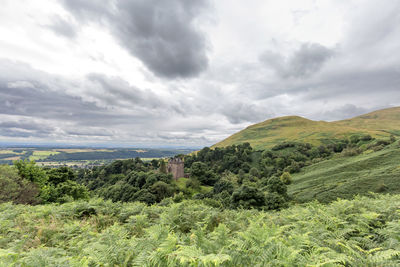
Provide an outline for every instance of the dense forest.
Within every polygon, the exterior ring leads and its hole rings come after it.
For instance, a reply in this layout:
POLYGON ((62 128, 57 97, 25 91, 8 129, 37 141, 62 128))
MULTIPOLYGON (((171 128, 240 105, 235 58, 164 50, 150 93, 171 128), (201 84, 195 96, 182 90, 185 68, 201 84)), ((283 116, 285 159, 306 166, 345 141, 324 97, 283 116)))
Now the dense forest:
POLYGON ((123 160, 117 160, 108 165, 74 170, 68 167, 48 168, 37 167, 34 161, 22 160, 14 162, 14 166, 0 166, 2 188, 7 188, 0 197, 4 201, 10 201, 29 204, 54 202, 61 203, 79 199, 87 199, 91 196, 97 196, 114 201, 130 202, 141 201, 150 204, 172 201, 178 202, 184 199, 205 199, 214 205, 226 208, 237 208, 280 209, 287 206, 291 199, 287 192, 287 186, 291 184, 293 174, 298 172, 304 167, 317 163, 335 156, 349 157, 360 154, 364 151, 378 151, 395 142, 395 138, 376 140, 368 135, 353 135, 347 140, 334 139, 327 145, 314 146, 306 143, 286 142, 277 145, 268 150, 255 150, 247 143, 220 148, 211 149, 207 147, 195 153, 175 156, 182 158, 185 163, 185 172, 189 174, 189 178, 173 179, 171 174, 166 173, 166 159, 154 159, 150 161, 143 161, 139 158, 123 160))

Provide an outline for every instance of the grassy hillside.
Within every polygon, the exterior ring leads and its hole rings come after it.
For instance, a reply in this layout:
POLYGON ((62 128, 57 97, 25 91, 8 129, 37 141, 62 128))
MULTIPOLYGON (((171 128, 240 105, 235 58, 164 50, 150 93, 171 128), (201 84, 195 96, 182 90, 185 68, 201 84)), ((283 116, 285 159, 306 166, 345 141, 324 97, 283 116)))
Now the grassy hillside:
POLYGON ((330 266, 400 266, 400 230, 399 195, 376 195, 369 197, 358 197, 351 201, 342 200, 326 205, 313 202, 302 206, 298 205, 279 212, 267 212, 252 210, 223 210, 206 205, 200 201, 189 201, 148 206, 142 203, 116 203, 93 199, 89 201, 73 202, 61 205, 40 205, 36 206, 4 204, 0 204, 0 266, 177 266, 330 266))
POLYGON ((354 127, 355 128, 359 128, 373 130, 377 130, 381 132, 384 132, 399 136, 400 136, 400 106, 395 108, 391 108, 377 111, 373 112, 350 119, 336 122, 337 125, 354 127))
POLYGON ((400 150, 399 143, 397 142, 382 150, 375 152, 367 151, 364 154, 352 157, 344 157, 340 155, 328 160, 303 168, 301 172, 293 176, 293 184, 288 187, 289 194, 293 196, 295 201, 302 202, 310 201, 316 199, 323 202, 333 201, 337 198, 350 198, 356 194, 365 194, 368 192, 381 192, 400 193, 400 150))
POLYGON ((213 147, 223 147, 240 143, 249 142, 254 148, 259 149, 269 148, 283 141, 290 141, 307 142, 316 145, 323 143, 329 142, 329 139, 336 138, 345 138, 354 134, 369 134, 374 137, 385 137, 391 134, 400 136, 400 107, 377 111, 351 119, 333 122, 315 121, 296 116, 289 116, 272 119, 250 126, 243 130, 214 145, 213 147))

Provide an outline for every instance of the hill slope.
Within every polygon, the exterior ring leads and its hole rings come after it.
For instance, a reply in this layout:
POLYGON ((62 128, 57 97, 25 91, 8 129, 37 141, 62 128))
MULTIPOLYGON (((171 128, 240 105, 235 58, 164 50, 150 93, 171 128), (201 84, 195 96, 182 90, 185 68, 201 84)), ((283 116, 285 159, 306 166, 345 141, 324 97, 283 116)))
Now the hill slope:
POLYGON ((357 194, 365 194, 369 192, 381 192, 400 193, 400 144, 397 142, 380 151, 368 153, 352 157, 342 157, 339 155, 331 159, 303 168, 301 172, 293 176, 293 182, 288 188, 289 194, 298 202, 304 202, 316 199, 322 202, 328 202, 341 198, 351 198, 357 194))
POLYGON ((296 116, 290 116, 271 119, 248 127, 241 131, 214 145, 213 147, 221 147, 248 142, 256 149, 262 149, 269 148, 283 141, 290 141, 307 142, 316 145, 323 143, 329 142, 329 139, 336 138, 344 138, 354 134, 369 134, 374 137, 385 137, 391 134, 400 135, 400 107, 377 111, 350 119, 346 120, 332 122, 320 121, 314 121, 296 116))

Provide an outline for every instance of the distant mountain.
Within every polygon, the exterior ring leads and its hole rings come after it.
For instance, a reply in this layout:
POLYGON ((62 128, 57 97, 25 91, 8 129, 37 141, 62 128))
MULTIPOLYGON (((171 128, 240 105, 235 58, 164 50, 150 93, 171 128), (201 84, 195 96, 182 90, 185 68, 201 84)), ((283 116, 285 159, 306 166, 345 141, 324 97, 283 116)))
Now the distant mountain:
POLYGON ((384 109, 363 115, 350 119, 331 122, 310 120, 299 116, 289 116, 276 118, 252 125, 216 144, 212 147, 221 147, 248 142, 256 149, 262 149, 269 148, 281 142, 288 141, 294 141, 305 142, 317 145, 327 143, 331 140, 337 138, 345 138, 355 134, 369 134, 373 137, 386 137, 392 135, 400 136, 400 106, 394 108, 384 109))

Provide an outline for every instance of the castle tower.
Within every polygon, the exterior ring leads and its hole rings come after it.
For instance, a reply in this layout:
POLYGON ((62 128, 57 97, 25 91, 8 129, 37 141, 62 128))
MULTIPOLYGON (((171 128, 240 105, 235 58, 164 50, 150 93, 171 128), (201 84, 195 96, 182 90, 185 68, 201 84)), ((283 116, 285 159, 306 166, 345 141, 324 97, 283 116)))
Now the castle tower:
POLYGON ((174 179, 176 180, 179 178, 184 177, 184 161, 180 158, 172 158, 174 159, 170 159, 168 163, 167 170, 168 173, 172 173, 174 179))

